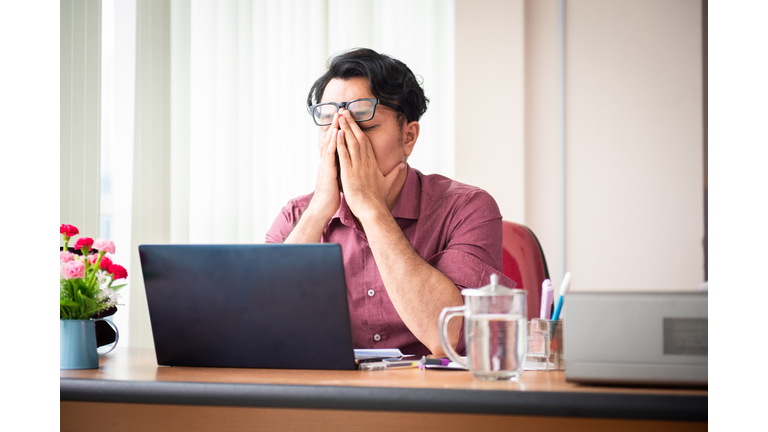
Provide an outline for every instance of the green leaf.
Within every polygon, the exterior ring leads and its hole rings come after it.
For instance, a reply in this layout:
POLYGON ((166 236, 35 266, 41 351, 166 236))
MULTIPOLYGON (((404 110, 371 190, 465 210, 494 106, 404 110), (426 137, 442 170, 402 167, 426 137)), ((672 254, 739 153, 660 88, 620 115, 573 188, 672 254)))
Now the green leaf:
POLYGON ((73 287, 73 291, 79 291, 77 290, 85 291, 87 288, 85 282, 81 279, 77 278, 79 279, 69 279, 72 283, 73 287))
POLYGON ((68 299, 62 299, 60 300, 60 304, 61 306, 70 307, 77 307, 81 306, 76 302, 68 299))
POLYGON ((74 282, 72 279, 66 280, 67 284, 67 289, 66 287, 67 294, 69 298, 74 298, 75 287, 74 282))
POLYGON ((84 314, 89 317, 93 315, 93 314, 101 309, 101 308, 96 302, 91 299, 87 297, 84 297, 85 305, 85 307, 84 314))
POLYGON ((77 290, 75 294, 75 300, 78 304, 78 306, 75 310, 76 319, 86 319, 89 317, 85 315, 85 301, 83 296, 80 290, 77 290))

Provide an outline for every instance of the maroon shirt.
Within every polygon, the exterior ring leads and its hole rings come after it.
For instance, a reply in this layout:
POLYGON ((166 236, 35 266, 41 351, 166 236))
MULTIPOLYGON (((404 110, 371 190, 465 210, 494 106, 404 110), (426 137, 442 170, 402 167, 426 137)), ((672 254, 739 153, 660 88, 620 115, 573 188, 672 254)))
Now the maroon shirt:
MULTIPOLYGON (((516 283, 502 274, 502 217, 494 199, 482 189, 457 182, 440 175, 426 175, 408 166, 408 174, 400 196, 391 214, 416 252, 426 261, 449 278, 460 289, 481 287, 489 284, 491 274, 498 273, 500 285, 514 288, 516 283)), ((403 353, 421 356, 431 353, 407 328, 396 311, 387 293, 365 234, 357 224, 342 194, 340 207, 323 232, 321 242, 341 244, 354 344, 354 348, 399 348, 403 353)), ((282 243, 290 233, 307 207, 313 194, 309 194, 292 200, 282 209, 266 236, 266 243, 282 243)), ((458 353, 465 353, 464 333, 462 330, 457 348, 458 353)))

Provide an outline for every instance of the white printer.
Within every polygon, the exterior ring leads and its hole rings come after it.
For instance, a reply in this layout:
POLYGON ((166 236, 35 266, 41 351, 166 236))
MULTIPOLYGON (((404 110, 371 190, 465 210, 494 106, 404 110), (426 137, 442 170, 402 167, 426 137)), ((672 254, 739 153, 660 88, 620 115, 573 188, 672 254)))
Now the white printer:
POLYGON ((568 382, 604 384, 631 384, 685 386, 708 386, 708 296, 707 292, 666 293, 572 292, 564 297, 564 341, 565 377, 568 382))

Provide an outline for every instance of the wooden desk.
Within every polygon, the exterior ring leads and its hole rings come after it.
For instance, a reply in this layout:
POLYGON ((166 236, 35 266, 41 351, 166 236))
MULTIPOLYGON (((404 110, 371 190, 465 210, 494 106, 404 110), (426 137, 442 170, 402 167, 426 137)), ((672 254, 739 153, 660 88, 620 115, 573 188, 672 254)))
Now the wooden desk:
POLYGON ((101 369, 83 370, 62 370, 60 374, 60 430, 224 431, 235 430, 308 430, 318 431, 415 429, 420 430, 528 430, 561 432, 611 430, 707 430, 708 390, 605 387, 586 386, 566 383, 562 372, 525 372, 519 382, 483 382, 474 380, 468 372, 460 371, 405 369, 373 372, 165 367, 157 366, 153 349, 120 348, 101 358, 101 369))

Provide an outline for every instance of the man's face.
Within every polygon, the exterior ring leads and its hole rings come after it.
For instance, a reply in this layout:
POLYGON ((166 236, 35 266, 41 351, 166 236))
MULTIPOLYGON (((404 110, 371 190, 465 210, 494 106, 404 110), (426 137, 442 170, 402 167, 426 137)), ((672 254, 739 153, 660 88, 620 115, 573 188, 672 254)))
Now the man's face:
MULTIPOLYGON (((404 131, 398 123, 398 112, 394 109, 378 104, 374 116, 371 120, 357 123, 362 132, 367 136, 377 160, 379 168, 383 175, 389 174, 400 162, 404 162, 405 157, 410 155, 413 148, 412 144, 404 145, 404 131)), ((371 92, 367 78, 357 77, 346 80, 333 79, 327 84, 322 97, 321 103, 330 102, 345 102, 363 98, 376 98, 371 92)), ((322 155, 323 136, 329 126, 319 127, 319 149, 322 155)))

